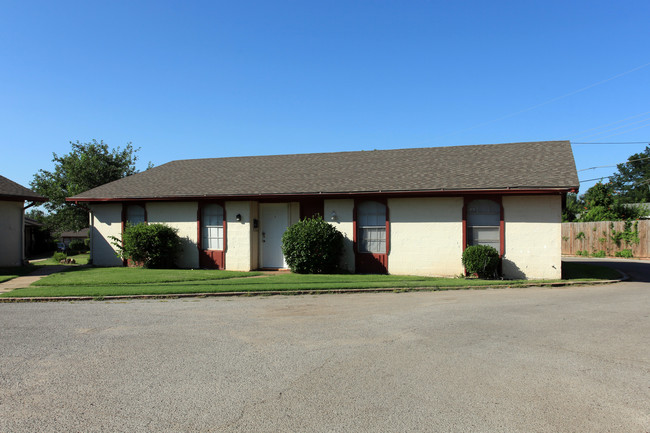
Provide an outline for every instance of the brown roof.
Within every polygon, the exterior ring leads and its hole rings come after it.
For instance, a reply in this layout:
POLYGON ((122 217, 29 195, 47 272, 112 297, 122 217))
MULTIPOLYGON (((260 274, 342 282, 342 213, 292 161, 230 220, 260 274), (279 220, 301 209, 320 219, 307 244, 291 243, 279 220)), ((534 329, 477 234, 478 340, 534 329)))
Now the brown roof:
POLYGON ((64 238, 64 237, 69 238, 87 238, 89 235, 89 228, 85 228, 77 231, 67 231, 61 232, 59 237, 64 238))
POLYGON ((29 189, 22 186, 0 175, 0 200, 11 201, 20 201, 24 200, 35 201, 47 201, 47 199, 29 189))
POLYGON ((515 189, 530 190, 566 190, 577 189, 579 184, 570 142, 566 141, 519 143, 346 152, 177 160, 101 186, 72 197, 71 201, 134 199, 165 199, 267 195, 342 194, 346 193, 493 190, 515 189))

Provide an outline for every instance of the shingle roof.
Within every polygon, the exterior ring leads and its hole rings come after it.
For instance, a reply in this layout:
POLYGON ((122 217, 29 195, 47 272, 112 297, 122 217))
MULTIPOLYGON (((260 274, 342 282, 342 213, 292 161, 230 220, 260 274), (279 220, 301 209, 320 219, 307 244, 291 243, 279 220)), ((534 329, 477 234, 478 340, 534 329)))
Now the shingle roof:
POLYGON ((37 201, 47 201, 47 199, 29 189, 22 186, 0 175, 0 200, 5 200, 18 201, 22 200, 37 201))
POLYGON ((448 191, 520 189, 576 189, 579 184, 572 151, 569 141, 536 142, 347 152, 177 160, 101 186, 72 197, 72 201, 132 199, 159 199, 269 195, 331 194, 381 192, 448 191))

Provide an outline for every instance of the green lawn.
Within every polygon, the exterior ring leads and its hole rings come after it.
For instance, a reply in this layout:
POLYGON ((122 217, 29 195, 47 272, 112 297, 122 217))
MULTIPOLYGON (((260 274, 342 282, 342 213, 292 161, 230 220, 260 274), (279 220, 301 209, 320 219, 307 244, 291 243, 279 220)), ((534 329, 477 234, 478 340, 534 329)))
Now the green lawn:
MULTIPOLYGON (((113 295, 168 294, 227 292, 309 291, 318 290, 390 288, 399 289, 421 288, 440 289, 458 289, 499 285, 514 286, 538 283, 542 281, 508 280, 510 281, 454 278, 444 278, 413 276, 340 274, 334 275, 310 275, 288 274, 264 275, 254 272, 240 272, 205 270, 160 270, 133 268, 71 268, 69 270, 43 278, 28 288, 20 289, 0 295, 1 297, 82 296, 100 297, 113 295)), ((573 263, 564 263, 574 278, 583 281, 602 279, 618 278, 618 273, 603 267, 589 265, 577 266, 573 263)))
MULTIPOLYGON (((89 257, 89 253, 83 253, 85 254, 80 254, 68 256, 70 258, 75 259, 77 265, 84 265, 88 263, 89 257)), ((61 264, 57 261, 56 261, 51 257, 45 260, 35 262, 32 264, 39 266, 56 265, 61 264)), ((69 266, 74 266, 73 264, 69 266)))

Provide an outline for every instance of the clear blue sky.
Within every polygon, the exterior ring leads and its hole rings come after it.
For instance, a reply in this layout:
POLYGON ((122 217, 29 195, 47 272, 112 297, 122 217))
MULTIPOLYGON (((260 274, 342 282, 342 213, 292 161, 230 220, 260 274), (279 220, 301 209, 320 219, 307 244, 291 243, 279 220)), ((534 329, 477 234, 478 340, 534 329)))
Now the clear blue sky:
MULTIPOLYGON (((140 170, 150 161, 158 165, 174 159, 418 147, 566 139, 578 142, 650 141, 650 1, 638 1, 350 1, 83 1, 0 1, 0 174, 27 186, 39 169, 52 169, 52 151, 62 155, 70 151, 69 141, 98 139, 116 148, 130 142, 140 149, 140 170)), ((575 144, 574 151, 578 169, 618 163, 645 148, 645 144, 575 144)), ((581 180, 610 175, 614 167, 579 173, 581 180)), ((582 184, 582 193, 595 182, 582 184)))

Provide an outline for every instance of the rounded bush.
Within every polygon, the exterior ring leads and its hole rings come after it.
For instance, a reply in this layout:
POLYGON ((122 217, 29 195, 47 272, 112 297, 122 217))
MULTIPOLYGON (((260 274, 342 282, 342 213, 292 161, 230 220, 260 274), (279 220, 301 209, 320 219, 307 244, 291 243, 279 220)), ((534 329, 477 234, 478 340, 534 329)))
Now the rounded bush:
POLYGON ((181 242, 176 229, 163 224, 151 224, 141 223, 134 225, 126 225, 121 239, 115 237, 111 237, 114 245, 118 248, 118 254, 124 259, 131 259, 135 264, 140 264, 146 268, 169 268, 174 267, 176 257, 181 249, 181 242))
POLYGON ((498 277, 498 270, 500 259, 498 251, 494 247, 483 245, 474 245, 466 248, 462 256, 462 263, 468 274, 475 274, 480 278, 494 278, 498 277))
POLYGON ((74 239, 69 243, 68 248, 72 251, 77 252, 81 252, 86 250, 86 246, 83 239, 74 239))
POLYGON ((296 273, 332 273, 338 270, 343 248, 343 234, 319 216, 305 219, 289 227, 282 237, 282 251, 286 261, 292 271, 296 273))

